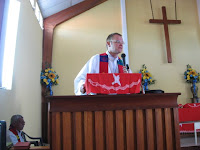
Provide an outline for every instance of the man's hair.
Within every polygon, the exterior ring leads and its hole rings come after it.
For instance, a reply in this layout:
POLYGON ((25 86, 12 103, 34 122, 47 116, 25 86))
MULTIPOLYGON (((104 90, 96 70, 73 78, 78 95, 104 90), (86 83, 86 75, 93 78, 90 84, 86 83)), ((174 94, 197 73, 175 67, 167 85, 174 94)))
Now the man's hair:
POLYGON ((106 42, 112 40, 113 36, 116 35, 123 36, 121 34, 117 33, 113 33, 109 35, 108 36, 106 40, 106 42))
POLYGON ((23 118, 23 116, 19 115, 14 115, 12 117, 11 116, 10 125, 12 125, 18 121, 18 119, 23 118))

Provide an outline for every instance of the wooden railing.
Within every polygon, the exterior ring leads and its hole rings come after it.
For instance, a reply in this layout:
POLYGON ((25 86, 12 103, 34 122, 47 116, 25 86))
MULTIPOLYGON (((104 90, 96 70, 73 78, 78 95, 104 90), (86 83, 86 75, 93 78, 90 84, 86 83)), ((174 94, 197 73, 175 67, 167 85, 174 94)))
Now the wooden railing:
POLYGON ((49 134, 51 149, 54 150, 166 150, 180 150, 179 119, 178 121, 177 97, 181 93, 166 93, 164 94, 149 94, 141 95, 143 94, 125 95, 107 95, 85 96, 58 96, 48 97, 49 103, 49 134))

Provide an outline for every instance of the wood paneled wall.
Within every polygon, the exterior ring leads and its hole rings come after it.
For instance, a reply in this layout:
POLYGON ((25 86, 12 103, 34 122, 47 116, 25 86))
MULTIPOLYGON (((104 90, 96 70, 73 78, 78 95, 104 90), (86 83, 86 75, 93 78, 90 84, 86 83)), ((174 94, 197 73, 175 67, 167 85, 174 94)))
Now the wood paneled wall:
MULTIPOLYGON (((165 100, 159 95, 149 96, 150 100, 146 99, 148 97, 140 95, 140 97, 128 96, 125 95, 120 97, 116 95, 117 96, 104 96, 101 98, 107 99, 99 103, 94 101, 98 101, 95 96, 81 99, 81 97, 76 97, 77 99, 70 97, 65 100, 55 98, 54 100, 50 101, 50 132, 51 146, 52 150, 180 150, 180 143, 178 117, 178 111, 177 106, 167 108, 167 105, 160 108, 156 106, 158 102, 157 97, 160 101, 165 100), (151 104, 145 108, 141 102, 136 102, 142 98, 143 98, 150 102, 151 104), (94 104, 92 111, 87 110, 92 104, 94 104), (56 110, 62 104, 61 111, 56 110), (77 106, 73 111, 73 104, 77 104, 77 106), (124 107, 124 109, 117 109, 120 107, 124 107), (129 105, 120 105, 124 103, 129 105), (70 102, 72 105, 71 109, 70 107, 70 102), (76 110, 80 107, 80 111, 76 110), (68 108, 72 110, 67 111, 68 108), (106 109, 107 106, 110 110, 106 109), (155 108, 154 105, 153 100, 155 103, 155 108), (62 110, 66 108, 66 111, 62 110), (113 103, 112 98, 115 102, 113 103), (132 107, 132 109, 128 108, 132 107)), ((173 98, 171 96, 163 94, 169 98, 173 98)), ((177 95, 175 94, 173 99, 176 99, 177 95)))

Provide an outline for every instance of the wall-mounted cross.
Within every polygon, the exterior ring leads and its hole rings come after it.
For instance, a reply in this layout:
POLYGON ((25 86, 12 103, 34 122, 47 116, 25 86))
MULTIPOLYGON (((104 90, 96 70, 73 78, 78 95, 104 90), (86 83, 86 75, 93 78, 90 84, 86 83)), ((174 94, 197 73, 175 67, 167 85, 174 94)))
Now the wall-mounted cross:
POLYGON ((166 9, 164 5, 162 8, 163 19, 162 20, 160 19, 150 19, 149 22, 152 23, 159 23, 164 24, 165 37, 166 43, 167 55, 168 63, 172 63, 171 51, 169 38, 168 25, 169 24, 181 24, 181 20, 167 20, 166 9))

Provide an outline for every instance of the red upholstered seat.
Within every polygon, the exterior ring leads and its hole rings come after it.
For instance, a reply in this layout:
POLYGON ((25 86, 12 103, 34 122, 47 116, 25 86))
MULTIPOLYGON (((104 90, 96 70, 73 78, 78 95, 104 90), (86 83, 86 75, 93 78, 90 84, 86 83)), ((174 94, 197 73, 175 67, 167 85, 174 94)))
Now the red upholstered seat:
MULTIPOLYGON (((180 128, 180 132, 191 133, 189 132, 194 132, 194 125, 193 123, 187 124, 181 124, 181 122, 191 121, 195 121, 200 120, 200 103, 190 103, 186 104, 182 107, 184 108, 179 108, 179 116, 180 128)), ((196 130, 199 132, 200 130, 196 130)))

